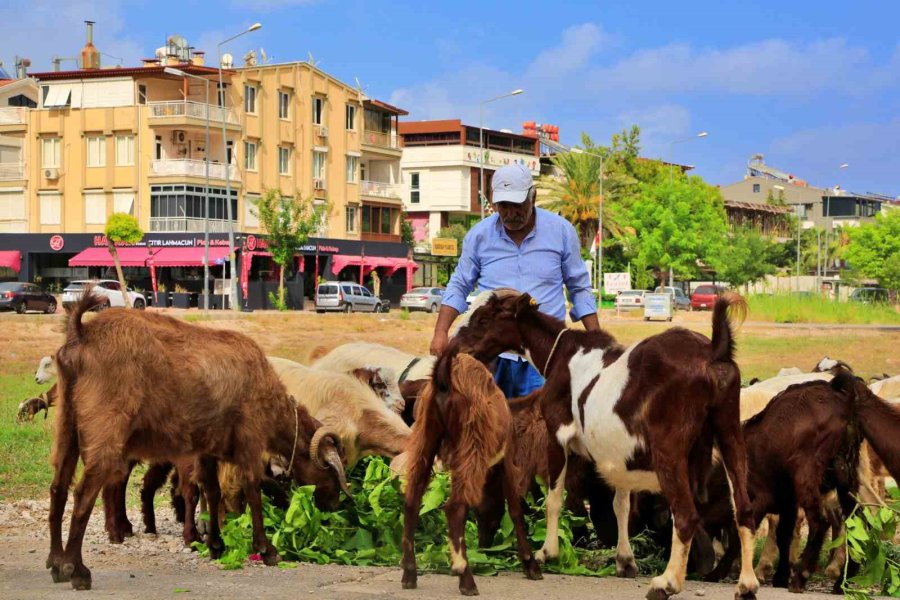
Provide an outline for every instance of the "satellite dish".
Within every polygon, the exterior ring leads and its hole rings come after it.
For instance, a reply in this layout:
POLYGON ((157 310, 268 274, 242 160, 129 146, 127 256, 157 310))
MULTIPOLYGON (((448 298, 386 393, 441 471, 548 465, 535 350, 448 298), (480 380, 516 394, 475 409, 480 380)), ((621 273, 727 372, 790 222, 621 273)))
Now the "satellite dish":
POLYGON ((363 87, 358 77, 355 76, 355 80, 358 93, 360 97, 360 100, 366 100, 367 98, 365 94, 365 90, 366 90, 368 86, 363 87))
POLYGON ((261 58, 263 64, 268 64, 269 62, 269 58, 265 50, 261 46, 260 50, 260 54, 261 58))
POLYGON ((221 66, 224 68, 229 69, 233 66, 234 62, 233 54, 228 53, 224 53, 221 58, 221 66))
POLYGON ((243 58, 245 66, 256 66, 257 62, 257 55, 255 50, 251 50, 244 55, 243 58))
POLYGON ((321 61, 315 61, 312 53, 308 51, 309 60, 308 58, 308 63, 314 67, 317 67, 320 62, 321 61))

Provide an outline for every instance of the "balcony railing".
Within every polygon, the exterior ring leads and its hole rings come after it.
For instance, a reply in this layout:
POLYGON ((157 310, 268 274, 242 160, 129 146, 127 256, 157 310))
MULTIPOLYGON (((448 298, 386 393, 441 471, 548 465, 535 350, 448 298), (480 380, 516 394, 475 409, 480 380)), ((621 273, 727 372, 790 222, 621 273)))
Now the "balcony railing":
POLYGON ((399 200, 402 198, 399 185, 384 182, 370 181, 362 180, 360 191, 362 195, 399 200))
POLYGON ((25 124, 27 120, 27 108, 23 107, 5 107, 0 109, 0 125, 16 125, 25 124))
POLYGON ((0 181, 20 180, 25 178, 25 165, 22 163, 0 163, 0 181))
POLYGON ((386 133, 369 130, 365 130, 361 142, 365 144, 394 149, 399 149, 399 140, 397 134, 394 132, 390 132, 386 133))
POLYGON ((395 242, 400 242, 402 237, 398 234, 389 234, 370 232, 361 232, 361 241, 372 241, 395 242))
MULTIPOLYGON (((150 217, 150 230, 158 232, 205 232, 205 220, 201 218, 156 217, 150 217)), ((209 219, 209 231, 215 233, 229 232, 229 221, 217 219, 209 219)), ((233 221, 235 228, 237 227, 237 222, 233 221)))
POLYGON ((147 102, 151 118, 171 118, 184 117, 193 118, 205 121, 208 113, 211 123, 221 123, 224 115, 227 123, 238 124, 238 120, 230 109, 214 105, 192 101, 164 101, 162 102, 147 102))
MULTIPOLYGON (((206 161, 193 159, 164 159, 162 160, 153 160, 151 163, 150 176, 187 176, 201 178, 206 178, 206 161)), ((212 162, 209 166, 209 176, 213 179, 226 179, 226 165, 212 162)), ((227 165, 228 178, 234 181, 240 180, 236 165, 227 165)))

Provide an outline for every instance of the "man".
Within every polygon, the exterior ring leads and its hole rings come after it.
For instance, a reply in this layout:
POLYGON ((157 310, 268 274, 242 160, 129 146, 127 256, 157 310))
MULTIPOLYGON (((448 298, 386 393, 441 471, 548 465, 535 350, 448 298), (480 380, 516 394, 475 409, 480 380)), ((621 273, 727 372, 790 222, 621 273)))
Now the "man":
MULTIPOLYGON (((474 226, 465 237, 461 257, 444 295, 430 349, 432 355, 440 354, 447 345, 450 326, 459 314, 467 310, 466 298, 476 286, 482 291, 505 287, 528 293, 540 304, 540 310, 561 320, 565 319, 565 298, 562 287, 566 286, 573 305, 571 313, 573 320, 580 320, 588 331, 600 330, 588 271, 581 258, 578 237, 573 226, 564 218, 535 206, 536 193, 530 172, 524 165, 514 164, 500 168, 495 172, 492 183, 492 202, 496 213, 474 226)), ((544 380, 536 368, 517 355, 503 354, 498 360, 494 378, 508 398, 526 395, 543 385, 544 380)))

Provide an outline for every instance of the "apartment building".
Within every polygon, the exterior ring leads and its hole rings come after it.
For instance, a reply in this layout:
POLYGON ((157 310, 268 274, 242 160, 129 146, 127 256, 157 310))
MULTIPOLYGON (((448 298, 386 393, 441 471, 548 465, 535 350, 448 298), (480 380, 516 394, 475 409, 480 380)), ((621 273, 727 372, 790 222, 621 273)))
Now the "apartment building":
POLYGON ((34 106, 0 107, 0 233, 0 251, 20 253, 16 276, 23 280, 63 280, 98 274, 108 257, 94 251, 99 265, 88 265, 83 252, 106 244, 101 234, 110 214, 120 211, 135 215, 146 233, 128 279, 156 285, 150 267, 170 267, 160 275, 163 281, 196 291, 204 247, 204 211, 208 180, 210 260, 215 277, 227 278, 228 230, 234 231, 244 294, 252 296, 251 283, 275 278, 253 202, 270 189, 328 204, 328 222, 301 252, 289 279, 309 296, 318 276, 355 280, 379 268, 386 296, 397 296, 405 290, 410 268, 407 246, 400 242, 400 153, 398 119, 407 112, 372 99, 308 63, 224 65, 220 90, 218 67, 204 65, 204 57, 176 35, 140 68, 99 68, 99 53, 94 57, 89 34, 80 69, 29 74, 29 78, 0 87, 0 106, 11 91, 30 89, 34 106))

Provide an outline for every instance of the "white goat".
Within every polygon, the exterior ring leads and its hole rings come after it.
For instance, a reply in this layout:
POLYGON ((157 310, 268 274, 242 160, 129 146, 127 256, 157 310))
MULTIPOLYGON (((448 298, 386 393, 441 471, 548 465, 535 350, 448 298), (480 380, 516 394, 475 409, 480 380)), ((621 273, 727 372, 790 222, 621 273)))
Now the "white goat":
POLYGON ((898 375, 893 377, 875 382, 868 386, 872 392, 884 400, 891 401, 895 399, 900 399, 900 375, 898 375))
POLYGON ((40 361, 35 376, 36 383, 41 384, 45 384, 49 383, 57 377, 56 365, 54 356, 43 356, 40 361))

